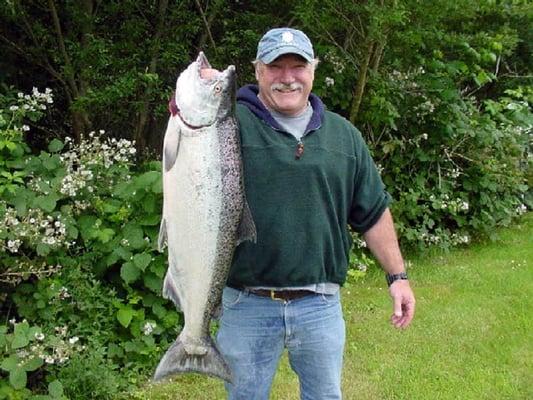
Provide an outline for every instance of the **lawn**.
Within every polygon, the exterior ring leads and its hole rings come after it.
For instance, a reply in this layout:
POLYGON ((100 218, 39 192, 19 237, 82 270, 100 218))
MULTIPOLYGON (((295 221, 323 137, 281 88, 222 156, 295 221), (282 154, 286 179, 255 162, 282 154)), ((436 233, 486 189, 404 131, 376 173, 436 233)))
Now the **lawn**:
MULTIPOLYGON (((417 312, 411 328, 403 331, 396 330, 388 323, 391 307, 383 275, 380 271, 370 271, 362 281, 352 283, 343 290, 343 303, 347 325, 347 337, 343 383, 344 399, 401 399, 418 400, 451 399, 471 400, 490 399, 533 399, 533 215, 524 216, 512 229, 501 230, 496 242, 475 245, 450 252, 408 258, 410 275, 417 299, 417 312)), ((176 377, 170 384, 149 386, 123 397, 127 399, 224 399, 224 388, 219 380, 191 374, 176 377)), ((299 400, 297 380, 284 357, 276 376, 271 398, 275 400, 299 400)))

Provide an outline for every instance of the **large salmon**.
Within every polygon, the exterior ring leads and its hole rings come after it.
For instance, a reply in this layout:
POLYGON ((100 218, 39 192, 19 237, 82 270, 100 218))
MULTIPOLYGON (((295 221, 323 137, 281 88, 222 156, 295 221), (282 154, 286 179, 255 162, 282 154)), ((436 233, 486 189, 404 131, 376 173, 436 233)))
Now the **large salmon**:
POLYGON ((159 238, 159 249, 168 244, 168 267, 163 286, 163 296, 172 300, 184 316, 184 326, 178 337, 161 359, 154 375, 155 381, 179 372, 193 371, 208 374, 231 382, 231 372, 211 337, 209 327, 211 318, 220 305, 222 292, 236 245, 242 240, 255 240, 255 227, 244 196, 240 142, 237 126, 233 115, 236 87, 234 66, 230 66, 212 79, 202 79, 200 72, 202 68, 211 68, 204 54, 200 52, 198 57, 177 79, 175 94, 170 105, 171 114, 165 134, 163 152, 163 212, 159 238))

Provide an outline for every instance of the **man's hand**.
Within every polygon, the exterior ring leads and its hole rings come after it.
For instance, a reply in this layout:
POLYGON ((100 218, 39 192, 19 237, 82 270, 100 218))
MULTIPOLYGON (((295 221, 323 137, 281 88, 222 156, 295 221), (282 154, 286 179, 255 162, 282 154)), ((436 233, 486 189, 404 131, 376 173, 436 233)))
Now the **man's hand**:
POLYGON ((391 317, 391 323, 397 328, 406 328, 410 323, 413 318, 415 310, 415 299, 408 280, 397 280, 391 284, 389 291, 393 301, 393 314, 391 317))

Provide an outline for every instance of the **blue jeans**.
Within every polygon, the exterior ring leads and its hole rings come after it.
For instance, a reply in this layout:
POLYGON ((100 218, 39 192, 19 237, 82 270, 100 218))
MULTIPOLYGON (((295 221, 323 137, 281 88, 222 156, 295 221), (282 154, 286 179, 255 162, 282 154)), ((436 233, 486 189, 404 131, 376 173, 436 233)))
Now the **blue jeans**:
POLYGON ((217 339, 218 345, 233 374, 233 384, 225 384, 229 400, 268 400, 274 375, 284 348, 287 348, 290 365, 299 377, 301 400, 312 400, 341 399, 341 376, 345 335, 345 325, 342 313, 339 294, 331 295, 316 294, 285 302, 257 296, 246 291, 225 288, 223 295, 223 307, 217 339))

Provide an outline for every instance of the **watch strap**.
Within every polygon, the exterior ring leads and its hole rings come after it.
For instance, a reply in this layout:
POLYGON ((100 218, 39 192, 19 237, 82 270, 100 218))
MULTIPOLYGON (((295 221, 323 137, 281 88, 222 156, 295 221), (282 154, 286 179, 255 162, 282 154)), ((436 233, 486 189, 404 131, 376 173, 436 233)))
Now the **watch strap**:
POLYGON ((389 287, 390 287, 392 283, 398 280, 408 280, 408 277, 406 272, 400 272, 402 273, 394 274, 386 274, 386 280, 389 287))

